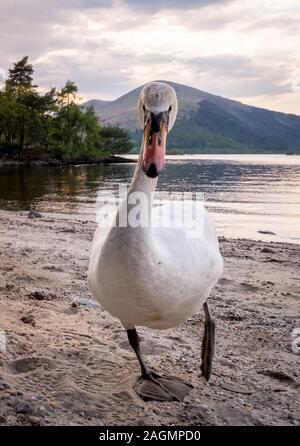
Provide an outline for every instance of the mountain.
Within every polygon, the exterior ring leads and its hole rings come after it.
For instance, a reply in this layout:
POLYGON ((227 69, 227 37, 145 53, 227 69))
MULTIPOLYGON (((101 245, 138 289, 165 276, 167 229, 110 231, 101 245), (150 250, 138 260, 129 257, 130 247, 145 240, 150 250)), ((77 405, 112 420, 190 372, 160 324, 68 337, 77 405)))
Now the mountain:
MULTIPOLYGON (((251 152, 270 153, 284 153, 290 150, 300 153, 300 116, 272 111, 247 105, 202 91, 195 88, 167 81, 162 81, 169 84, 176 90, 179 106, 177 121, 168 138, 168 149, 177 149, 189 153, 197 153, 201 152, 212 153, 247 153, 251 152)), ((138 121, 136 108, 139 94, 143 86, 135 89, 113 101, 102 101, 92 100, 85 104, 93 105, 102 124, 117 124, 129 131, 134 142, 139 146, 141 138, 141 131, 138 121)))
POLYGON ((102 110, 104 106, 108 105, 111 101, 107 101, 95 99, 93 99, 88 101, 83 104, 84 108, 87 108, 92 106, 97 114, 99 115, 102 110))

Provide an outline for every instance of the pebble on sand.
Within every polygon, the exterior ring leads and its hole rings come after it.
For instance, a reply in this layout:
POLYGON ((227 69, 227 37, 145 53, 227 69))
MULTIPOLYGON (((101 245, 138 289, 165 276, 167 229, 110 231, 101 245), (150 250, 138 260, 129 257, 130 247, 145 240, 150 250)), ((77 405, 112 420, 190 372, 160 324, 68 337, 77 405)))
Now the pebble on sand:
POLYGON ((42 215, 38 212, 33 209, 30 209, 28 214, 28 218, 42 218, 42 215))
POLYGON ((21 317, 21 321, 26 324, 30 324, 34 326, 35 324, 35 320, 33 315, 32 314, 28 314, 26 315, 25 315, 21 317))
POLYGON ((15 407, 17 413, 24 414, 30 414, 32 411, 32 407, 29 402, 23 401, 18 401, 15 407))

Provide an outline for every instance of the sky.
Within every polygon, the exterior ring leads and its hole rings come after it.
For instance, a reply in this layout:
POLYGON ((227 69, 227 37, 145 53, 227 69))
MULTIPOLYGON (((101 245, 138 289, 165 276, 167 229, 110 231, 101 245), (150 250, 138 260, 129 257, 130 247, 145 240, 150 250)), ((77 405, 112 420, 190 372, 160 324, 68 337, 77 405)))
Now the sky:
POLYGON ((138 86, 156 79, 168 80, 192 86, 211 93, 238 100, 247 104, 300 115, 300 0, 103 0, 0 0, 0 79, 14 62, 28 54, 35 69, 35 80, 42 90, 54 86, 61 87, 69 78, 77 83, 82 100, 93 99, 112 100, 138 86))

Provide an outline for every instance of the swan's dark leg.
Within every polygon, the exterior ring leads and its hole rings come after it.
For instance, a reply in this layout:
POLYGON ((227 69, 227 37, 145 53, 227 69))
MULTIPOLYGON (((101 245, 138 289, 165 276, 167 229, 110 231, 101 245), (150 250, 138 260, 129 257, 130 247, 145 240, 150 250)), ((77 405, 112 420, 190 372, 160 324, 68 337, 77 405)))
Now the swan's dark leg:
POLYGON ((215 340, 215 325, 214 321, 211 317, 208 306, 206 301, 203 305, 205 315, 204 338, 203 336, 201 356, 202 361, 201 366, 201 370, 203 375, 207 381, 210 379, 212 371, 212 362, 214 354, 215 340))
POLYGON ((139 362, 141 369, 141 375, 142 377, 146 377, 150 375, 151 371, 147 366, 144 361, 143 358, 140 348, 140 339, 138 334, 135 328, 133 329, 127 330, 127 334, 129 342, 134 351, 135 352, 139 362))
POLYGON ((135 386, 135 390, 141 398, 147 401, 149 400, 166 401, 182 401, 193 386, 182 381, 168 376, 160 376, 154 372, 145 364, 140 348, 140 340, 136 328, 127 330, 128 341, 135 352, 141 368, 141 376, 135 386))

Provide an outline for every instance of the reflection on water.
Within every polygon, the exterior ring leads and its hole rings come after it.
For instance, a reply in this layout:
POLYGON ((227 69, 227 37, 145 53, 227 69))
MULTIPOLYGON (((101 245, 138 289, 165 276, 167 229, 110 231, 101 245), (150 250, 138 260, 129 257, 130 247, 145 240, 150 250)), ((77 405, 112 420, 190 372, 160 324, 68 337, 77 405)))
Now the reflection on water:
MULTIPOLYGON (((207 156, 188 159, 181 157, 168 161, 167 167, 159 180, 159 190, 177 192, 204 192, 207 207, 213 215, 220 234, 230 237, 242 237, 295 242, 300 243, 300 168, 299 157, 273 156, 251 156, 251 160, 238 156, 227 156, 211 159, 207 156), (276 236, 259 234, 258 230, 275 232, 276 236)), ((73 212, 94 216, 96 195, 99 190, 117 190, 119 182, 130 182, 135 166, 131 164, 71 166, 57 167, 0 167, 0 205, 1 209, 24 210, 34 207, 42 211, 73 212)))
POLYGON ((105 188, 107 184, 111 185, 126 178, 126 175, 130 175, 126 164, 121 164, 119 173, 114 169, 114 165, 98 165, 54 167, 50 166, 32 167, 4 167, 0 168, 0 205, 1 209, 23 210, 33 207, 37 207, 41 210, 48 211, 66 212, 77 211, 79 204, 94 202, 98 189, 105 188))

